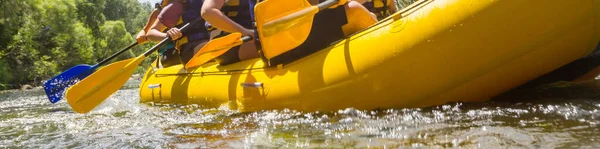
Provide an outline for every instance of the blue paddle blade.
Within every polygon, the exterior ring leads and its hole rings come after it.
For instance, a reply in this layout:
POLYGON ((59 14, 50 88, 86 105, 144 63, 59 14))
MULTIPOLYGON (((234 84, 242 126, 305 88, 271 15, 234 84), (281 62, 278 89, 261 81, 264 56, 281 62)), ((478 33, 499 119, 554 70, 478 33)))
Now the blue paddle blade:
POLYGON ((85 78, 93 73, 97 66, 97 65, 92 66, 83 64, 79 65, 73 67, 53 78, 48 80, 44 84, 44 88, 45 92, 49 99, 51 103, 55 103, 62 99, 64 95, 65 90, 79 81, 85 78))

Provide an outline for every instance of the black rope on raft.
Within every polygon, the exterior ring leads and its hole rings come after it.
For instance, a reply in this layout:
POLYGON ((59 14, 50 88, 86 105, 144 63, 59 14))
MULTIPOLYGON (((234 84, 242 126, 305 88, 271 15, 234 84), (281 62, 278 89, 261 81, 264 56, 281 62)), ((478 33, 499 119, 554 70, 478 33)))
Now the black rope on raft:
POLYGON ((198 75, 202 76, 207 75, 230 75, 230 73, 242 72, 246 71, 259 70, 263 70, 266 68, 255 68, 251 69, 240 69, 221 71, 212 71, 204 72, 186 73, 170 73, 160 74, 156 74, 154 75, 158 77, 161 76, 172 76, 189 75, 198 75))

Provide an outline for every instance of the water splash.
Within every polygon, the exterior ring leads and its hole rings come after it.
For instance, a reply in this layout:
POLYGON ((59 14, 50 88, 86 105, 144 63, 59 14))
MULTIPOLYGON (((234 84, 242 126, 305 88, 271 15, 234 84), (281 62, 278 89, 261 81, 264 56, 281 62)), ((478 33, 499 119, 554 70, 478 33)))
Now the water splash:
POLYGON ((492 148, 500 146, 510 148, 600 148, 598 124, 600 117, 600 100, 597 91, 600 87, 594 83, 582 83, 584 84, 552 85, 524 92, 517 91, 517 96, 504 96, 493 101, 478 103, 454 103, 428 108, 396 109, 386 109, 367 111, 350 108, 337 111, 305 113, 289 110, 282 110, 242 113, 224 108, 216 109, 204 109, 199 105, 167 105, 155 103, 140 104, 137 89, 120 90, 88 114, 78 114, 73 112, 65 101, 54 104, 49 104, 41 90, 27 91, 15 91, 0 93, 0 148, 69 148, 78 147, 101 148, 137 148, 141 147, 158 148, 353 148, 394 148, 403 147, 436 148, 454 147, 467 148, 492 148))

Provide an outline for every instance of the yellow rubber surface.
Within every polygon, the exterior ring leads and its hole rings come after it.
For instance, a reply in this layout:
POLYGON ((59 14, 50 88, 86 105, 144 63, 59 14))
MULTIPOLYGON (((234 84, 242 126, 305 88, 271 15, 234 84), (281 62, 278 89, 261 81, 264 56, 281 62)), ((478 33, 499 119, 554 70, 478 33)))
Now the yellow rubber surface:
POLYGON ((424 107, 456 101, 483 101, 535 78, 591 53, 600 40, 600 0, 581 0, 563 1, 541 0, 424 0, 402 10, 368 29, 354 35, 316 53, 282 67, 264 68, 265 64, 259 58, 225 66, 209 63, 185 71, 181 65, 160 69, 149 70, 144 78, 140 88, 141 102, 161 102, 185 104, 199 104, 208 108, 224 106, 242 111, 250 111, 288 108, 301 111, 330 111, 352 107, 359 109, 424 107))

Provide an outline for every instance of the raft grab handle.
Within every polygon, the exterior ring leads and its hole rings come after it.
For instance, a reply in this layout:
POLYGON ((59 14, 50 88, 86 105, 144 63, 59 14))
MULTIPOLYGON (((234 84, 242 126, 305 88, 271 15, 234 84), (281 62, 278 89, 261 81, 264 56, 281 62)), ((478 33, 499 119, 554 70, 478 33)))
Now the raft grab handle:
POLYGON ((249 83, 241 83, 240 85, 245 88, 263 88, 263 83, 259 82, 251 82, 249 83))
POLYGON ((151 89, 160 88, 161 86, 161 84, 151 84, 147 86, 149 87, 147 88, 151 89))

